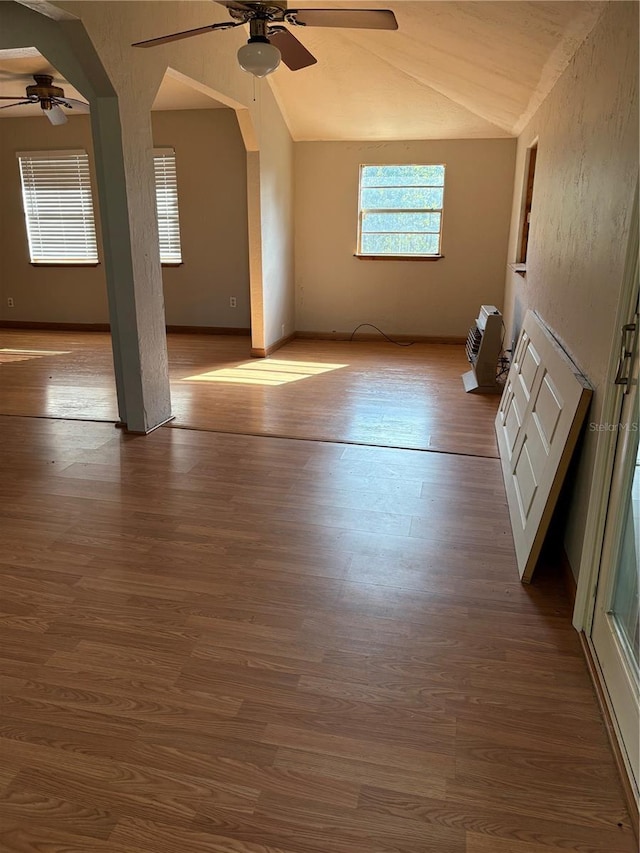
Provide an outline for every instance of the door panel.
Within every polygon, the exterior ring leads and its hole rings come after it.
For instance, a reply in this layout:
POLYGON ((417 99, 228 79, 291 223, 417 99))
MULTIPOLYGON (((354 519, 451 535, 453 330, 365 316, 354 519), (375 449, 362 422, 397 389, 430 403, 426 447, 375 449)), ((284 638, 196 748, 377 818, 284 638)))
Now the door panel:
POLYGON ((517 366, 517 373, 525 400, 529 400, 534 388, 537 374, 540 364, 540 357, 532 342, 529 339, 522 355, 521 360, 517 366))
POLYGON ((512 384, 509 382, 505 394, 504 412, 500 412, 504 434, 504 440, 507 450, 509 458, 511 458, 520 429, 522 422, 522 417, 518 407, 518 403, 514 394, 512 384))
POLYGON ((537 315, 529 310, 526 316, 496 420, 496 429, 520 575, 525 583, 531 578, 562 483, 590 401, 591 390, 586 380, 579 372, 537 315))
POLYGON ((513 479, 520 515, 520 519, 522 531, 525 531, 527 522, 537 489, 537 482, 535 472, 535 466, 531 459, 528 442, 525 437, 519 457, 514 467, 513 475, 513 479))
POLYGON ((554 439, 556 428, 559 422, 563 407, 563 401, 550 376, 545 372, 535 404, 532 415, 541 437, 548 453, 554 439))

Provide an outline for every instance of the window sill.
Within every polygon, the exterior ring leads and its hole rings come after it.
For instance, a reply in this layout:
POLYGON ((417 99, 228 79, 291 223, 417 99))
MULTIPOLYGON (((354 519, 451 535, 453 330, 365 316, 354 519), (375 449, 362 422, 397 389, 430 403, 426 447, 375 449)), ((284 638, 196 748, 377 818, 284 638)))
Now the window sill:
POLYGON ((56 267, 60 268, 91 267, 96 267, 100 265, 100 262, 75 262, 71 261, 67 262, 50 262, 44 261, 42 262, 30 262, 31 267, 56 267))
POLYGON ((526 277, 527 267, 525 263, 509 263, 508 265, 511 271, 523 277, 526 277))
POLYGON ((407 261, 429 262, 442 260, 446 256, 442 255, 379 255, 354 253, 354 257, 360 260, 407 261))
MULTIPOLYGON (((96 267, 100 265, 100 262, 50 262, 44 261, 42 262, 30 262, 30 265, 34 267, 63 267, 67 268, 72 267, 96 267)), ((183 265, 182 261, 178 262, 161 262, 161 267, 179 267, 183 265)))

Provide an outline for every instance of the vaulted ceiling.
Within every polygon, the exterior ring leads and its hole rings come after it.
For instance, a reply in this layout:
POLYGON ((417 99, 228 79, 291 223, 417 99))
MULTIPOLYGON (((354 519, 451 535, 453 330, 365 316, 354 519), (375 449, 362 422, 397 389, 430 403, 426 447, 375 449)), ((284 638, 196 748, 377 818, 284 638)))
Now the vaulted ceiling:
MULTIPOLYGON (((392 8, 400 25, 398 31, 375 31, 297 27, 294 33, 317 58, 318 64, 293 73, 283 65, 268 78, 295 140, 371 140, 508 137, 517 134, 543 100, 595 24, 604 7, 604 2, 539 0, 516 0, 441 2, 406 0, 365 0, 302 0, 289 4, 296 7, 392 8)), ((0 94, 12 94, 17 83, 22 91, 30 73, 51 68, 40 55, 3 57, 0 51, 0 94)), ((211 108, 219 105, 177 81, 166 78, 155 107, 163 109, 211 108)), ((207 51, 216 39, 223 45, 226 33, 212 33, 193 39, 193 49, 207 51)), ((1 111, 0 116, 39 114, 37 105, 1 111)), ((228 18, 225 9, 212 3, 211 22, 228 18)), ((56 84, 63 86, 68 97, 81 97, 57 74, 56 84)), ((229 49, 229 61, 235 62, 234 50, 229 49)))
POLYGON ((510 136, 519 132, 554 84, 581 43, 594 26, 605 4, 598 2, 462 2, 342 2, 318 3, 305 1, 294 4, 300 8, 312 6, 390 8, 395 12, 399 26, 398 32, 296 28, 295 35, 318 57, 318 64, 298 73, 280 68, 270 79, 293 136, 296 140, 349 139, 413 139, 510 136))

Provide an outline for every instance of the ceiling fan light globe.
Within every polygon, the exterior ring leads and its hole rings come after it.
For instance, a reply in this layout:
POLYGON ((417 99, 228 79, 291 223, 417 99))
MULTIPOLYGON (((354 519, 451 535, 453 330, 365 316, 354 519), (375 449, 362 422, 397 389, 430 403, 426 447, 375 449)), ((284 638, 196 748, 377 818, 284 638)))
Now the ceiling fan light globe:
POLYGON ((266 41, 251 41, 239 49, 237 56, 240 67, 245 71, 252 74, 257 77, 264 77, 276 70, 281 60, 281 54, 278 48, 266 41))

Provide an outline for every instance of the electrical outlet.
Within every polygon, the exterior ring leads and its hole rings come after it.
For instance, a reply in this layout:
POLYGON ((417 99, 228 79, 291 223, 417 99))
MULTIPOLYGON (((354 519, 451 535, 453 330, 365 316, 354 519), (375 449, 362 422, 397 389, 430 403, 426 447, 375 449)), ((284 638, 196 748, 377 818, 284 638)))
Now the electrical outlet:
POLYGON ((12 297, 8 297, 7 300, 7 305, 9 308, 13 308, 15 307, 14 303, 14 299, 12 297))
POLYGON ((285 334, 285 324, 282 324, 281 327, 281 334, 283 338, 285 334))
POLYGON ((231 296, 229 300, 229 304, 231 308, 236 308, 237 306, 237 299, 235 296, 231 296))

